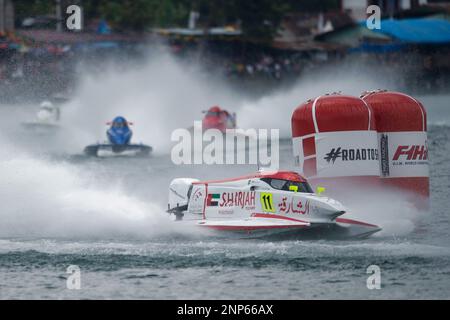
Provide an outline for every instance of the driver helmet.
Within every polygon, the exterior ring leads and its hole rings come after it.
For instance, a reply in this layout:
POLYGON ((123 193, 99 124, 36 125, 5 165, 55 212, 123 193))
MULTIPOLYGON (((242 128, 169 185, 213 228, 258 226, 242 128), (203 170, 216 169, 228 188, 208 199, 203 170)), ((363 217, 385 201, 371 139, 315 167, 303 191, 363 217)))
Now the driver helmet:
POLYGON ((44 101, 40 104, 40 108, 43 109, 53 109, 53 105, 50 101, 46 100, 44 101))
POLYGON ((121 117, 116 117, 113 121, 112 126, 116 128, 122 128, 127 126, 127 120, 126 122, 125 118, 121 117))

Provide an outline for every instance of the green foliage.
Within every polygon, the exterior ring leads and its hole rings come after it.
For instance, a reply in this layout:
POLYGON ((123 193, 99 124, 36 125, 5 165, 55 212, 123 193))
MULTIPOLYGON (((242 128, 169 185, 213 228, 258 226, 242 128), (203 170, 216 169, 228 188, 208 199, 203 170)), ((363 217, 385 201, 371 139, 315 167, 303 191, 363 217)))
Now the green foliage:
POLYGON ((92 1, 84 0, 83 4, 86 19, 100 17, 104 18, 114 26, 119 29, 130 29, 140 31, 144 30, 149 27, 165 27, 178 25, 187 21, 189 9, 184 6, 177 0, 102 0, 92 1))
POLYGON ((288 11, 289 5, 281 1, 265 0, 248 0, 244 1, 234 1, 231 12, 234 17, 238 17, 241 21, 241 25, 244 35, 254 40, 270 40, 275 35, 284 13, 288 11))
POLYGON ((269 40, 274 36, 283 16, 290 8, 287 0, 282 1, 264 0, 195 0, 191 1, 185 0, 170 0, 176 2, 185 7, 187 12, 193 10, 200 13, 199 25, 203 27, 215 27, 239 23, 245 36, 253 40, 269 40))
POLYGON ((46 0, 16 0, 13 1, 15 8, 15 15, 17 20, 20 21, 26 17, 46 15, 50 13, 54 13, 54 2, 46 0))
POLYGON ((289 0, 285 2, 290 6, 290 10, 298 12, 300 11, 311 12, 318 12, 322 11, 335 10, 339 9, 339 0, 319 0, 321 1, 313 0, 289 0))

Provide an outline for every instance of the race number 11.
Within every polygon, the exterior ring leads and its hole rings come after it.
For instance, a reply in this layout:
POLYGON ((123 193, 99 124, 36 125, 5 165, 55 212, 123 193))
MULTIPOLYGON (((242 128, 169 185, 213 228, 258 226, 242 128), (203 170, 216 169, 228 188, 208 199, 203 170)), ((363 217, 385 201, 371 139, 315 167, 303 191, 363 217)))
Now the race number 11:
POLYGON ((261 193, 260 198, 262 210, 265 212, 275 212, 275 210, 273 204, 273 195, 270 193, 261 193))

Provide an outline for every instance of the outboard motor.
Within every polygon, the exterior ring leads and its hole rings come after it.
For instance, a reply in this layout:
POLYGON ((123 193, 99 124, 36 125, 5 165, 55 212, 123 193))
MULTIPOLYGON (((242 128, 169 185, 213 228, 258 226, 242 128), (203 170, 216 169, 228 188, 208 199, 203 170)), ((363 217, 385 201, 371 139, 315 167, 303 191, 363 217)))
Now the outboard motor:
POLYGON ((171 181, 169 188, 168 208, 167 212, 175 214, 177 220, 181 220, 183 215, 183 211, 187 210, 189 203, 190 193, 192 189, 192 183, 199 181, 198 179, 184 178, 178 178, 171 181))
POLYGON ((129 144, 131 140, 132 134, 132 132, 129 127, 128 123, 124 117, 119 116, 114 119, 111 125, 110 129, 108 129, 107 134, 108 139, 111 144, 114 145, 121 146, 129 144))

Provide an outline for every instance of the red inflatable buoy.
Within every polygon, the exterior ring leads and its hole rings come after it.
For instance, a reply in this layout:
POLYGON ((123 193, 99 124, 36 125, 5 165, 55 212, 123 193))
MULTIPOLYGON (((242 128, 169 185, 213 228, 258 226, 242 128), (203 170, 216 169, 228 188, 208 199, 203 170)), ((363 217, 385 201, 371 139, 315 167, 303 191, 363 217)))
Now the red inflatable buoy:
POLYGON ((375 120, 370 106, 366 104, 364 100, 356 97, 336 94, 320 96, 301 105, 294 111, 291 121, 295 163, 301 173, 310 179, 312 183, 335 187, 341 190, 343 186, 350 185, 354 191, 357 185, 367 185, 371 186, 378 185, 380 172, 379 167, 379 159, 378 144, 375 120))
POLYGON ((380 175, 383 185, 387 187, 392 187, 412 193, 428 200, 429 196, 429 178, 426 111, 422 104, 411 96, 399 92, 381 91, 363 93, 361 97, 373 110, 375 120, 378 133, 380 161, 380 175))

